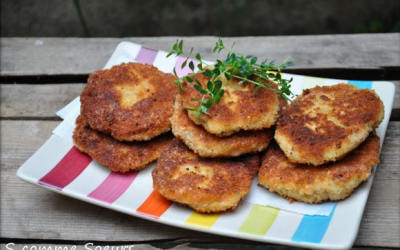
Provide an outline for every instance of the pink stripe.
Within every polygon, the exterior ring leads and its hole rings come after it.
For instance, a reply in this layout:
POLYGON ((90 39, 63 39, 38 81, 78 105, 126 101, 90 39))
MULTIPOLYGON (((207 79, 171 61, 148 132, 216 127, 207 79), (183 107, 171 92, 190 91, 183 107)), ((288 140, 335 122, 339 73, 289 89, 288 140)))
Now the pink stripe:
POLYGON ((66 186, 79 176, 86 168, 92 160, 89 156, 79 151, 76 147, 72 147, 70 150, 52 170, 38 181, 39 184, 50 187, 54 188, 60 191, 66 186))
POLYGON ((197 71, 196 68, 197 70, 198 61, 193 61, 194 60, 189 59, 185 67, 182 70, 181 67, 182 63, 186 60, 186 57, 180 56, 179 56, 175 64, 175 69, 178 77, 180 77, 188 75, 190 73, 192 73, 192 71, 189 67, 189 62, 192 60, 195 66, 195 71, 197 71))
POLYGON ((88 195, 88 197, 101 201, 111 204, 121 196, 128 188, 135 179, 138 173, 138 172, 125 173, 123 174, 121 173, 111 172, 107 178, 93 191, 88 195))
POLYGON ((145 64, 149 64, 152 65, 155 59, 158 52, 158 51, 147 48, 142 46, 138 54, 135 59, 137 62, 145 64))

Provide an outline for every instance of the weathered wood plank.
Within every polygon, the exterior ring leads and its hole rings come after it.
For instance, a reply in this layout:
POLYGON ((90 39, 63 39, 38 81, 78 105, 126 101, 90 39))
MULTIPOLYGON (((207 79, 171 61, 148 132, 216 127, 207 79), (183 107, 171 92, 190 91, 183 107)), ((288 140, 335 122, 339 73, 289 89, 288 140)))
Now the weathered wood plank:
MULTIPOLYGON (((0 87, 1 96, 0 103, 1 113, 1 118, 14 119, 28 118, 29 119, 37 118, 41 119, 46 118, 57 119, 55 112, 62 108, 79 95, 83 89, 85 85, 83 84, 44 84, 40 85, 30 84, 1 84, 0 87)), ((391 117, 392 120, 400 120, 400 81, 393 81, 396 87, 395 99, 391 117)))
POLYGON ((64 107, 81 93, 85 85, 86 84, 51 84, 41 85, 19 84, 0 84, 1 98, 0 102, 1 104, 1 117, 4 118, 53 118, 53 119, 57 118, 55 112, 64 107))
MULTIPOLYGON (((295 63, 294 68, 304 69, 315 68, 353 68, 374 69, 382 67, 400 67, 400 49, 398 45, 400 41, 400 33, 386 34, 334 35, 304 36, 252 37, 236 37, 224 38, 225 43, 229 45, 236 41, 235 49, 260 57, 281 61, 288 57, 292 58, 295 63)), ((144 45, 155 49, 169 51, 176 40, 182 37, 160 37, 138 38, 133 37, 129 38, 1 38, 1 55, 0 74, 4 76, 35 75, 65 75, 88 74, 103 67, 120 41, 129 41, 144 45)), ((188 48, 192 46, 202 53, 204 59, 214 60, 218 57, 211 52, 216 41, 216 37, 183 37, 188 48)))
MULTIPOLYGON (((40 147, 50 135, 52 130, 60 122, 54 121, 12 121, 2 120, 1 125, 1 225, 1 235, 5 238, 55 239, 72 240, 115 241, 136 241, 178 239, 192 241, 240 243, 246 244, 250 242, 181 229, 151 222, 109 210, 64 196, 49 191, 38 187, 34 187, 18 179, 15 174, 19 166, 40 147)), ((400 169, 398 165, 400 161, 400 122, 390 122, 382 151, 381 160, 377 172, 356 243, 357 246, 400 247, 400 240, 398 236, 400 232, 400 193, 400 169)))

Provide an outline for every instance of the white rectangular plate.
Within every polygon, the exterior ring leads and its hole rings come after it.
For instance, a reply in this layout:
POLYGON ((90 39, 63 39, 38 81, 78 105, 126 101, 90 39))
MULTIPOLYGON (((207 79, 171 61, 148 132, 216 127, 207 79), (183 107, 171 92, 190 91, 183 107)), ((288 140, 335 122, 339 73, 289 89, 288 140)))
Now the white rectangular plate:
MULTIPOLYGON (((374 173, 369 180, 361 185, 353 195, 343 201, 338 202, 329 216, 313 216, 290 212, 275 208, 251 204, 244 201, 235 211, 208 215, 200 214, 166 200, 152 189, 151 172, 155 164, 151 164, 145 170, 128 174, 113 173, 77 150, 72 143, 53 134, 50 139, 29 159, 19 169, 16 175, 23 180, 78 199, 145 219, 179 227, 216 234, 257 241, 321 249, 350 249, 356 237, 373 179, 374 173)), ((292 90, 298 94, 304 89, 320 85, 330 85, 342 82, 347 82, 356 86, 375 90, 385 104, 385 119, 377 130, 382 145, 391 112, 395 93, 394 83, 378 81, 352 81, 318 78, 287 74, 283 75, 287 78, 293 77, 292 90)), ((126 62, 136 62, 152 64, 165 72, 171 72, 175 65, 180 65, 185 58, 165 57, 166 52, 151 49, 135 44, 127 42, 121 42, 104 68, 126 62)), ((177 71, 180 76, 189 73, 186 69, 177 71)))

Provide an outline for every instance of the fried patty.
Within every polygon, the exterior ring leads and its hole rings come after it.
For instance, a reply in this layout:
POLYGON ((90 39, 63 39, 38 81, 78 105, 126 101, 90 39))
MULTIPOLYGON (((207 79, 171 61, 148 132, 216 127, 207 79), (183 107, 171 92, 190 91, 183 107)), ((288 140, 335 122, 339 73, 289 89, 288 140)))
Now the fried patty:
MULTIPOLYGON (((204 127, 208 132, 220 136, 228 136, 240 130, 260 130, 268 128, 274 125, 278 117, 279 107, 278 95, 274 92, 265 88, 261 88, 256 91, 254 84, 247 82, 239 85, 237 79, 226 80, 226 78, 222 78, 222 88, 226 91, 218 104, 214 104, 208 110, 209 115, 198 115, 190 111, 189 116, 193 122, 204 127)), ((198 103, 192 101, 193 98, 197 99, 201 99, 202 95, 192 86, 194 83, 188 83, 184 83, 185 92, 180 92, 184 106, 193 108, 198 107, 198 103)), ((202 84, 203 88, 206 88, 209 78, 201 74, 194 77, 202 84)), ((272 88, 276 88, 276 84, 268 83, 272 88)))
POLYGON ((360 89, 348 84, 339 84, 331 86, 316 87, 312 89, 305 90, 294 102, 281 112, 276 128, 275 138, 279 145, 291 162, 309 164, 316 166, 329 162, 339 160, 354 149, 367 138, 371 131, 378 127, 384 116, 384 106, 378 95, 373 91, 364 89, 360 89))
POLYGON ((170 125, 169 118, 172 116, 174 99, 178 91, 173 81, 176 78, 170 74, 163 73, 153 66, 134 63, 124 63, 109 69, 97 71, 89 76, 88 83, 81 95, 81 114, 85 115, 91 128, 110 135, 119 140, 124 141, 145 141, 170 130, 170 125))
POLYGON ((208 133, 204 128, 196 124, 189 118, 187 110, 182 105, 181 97, 178 95, 175 102, 173 115, 171 119, 172 131, 175 136, 180 139, 191 149, 202 157, 235 157, 250 153, 257 153, 266 149, 273 136, 273 129, 268 129, 256 131, 240 131, 229 136, 225 137, 219 137, 213 134, 208 133))
POLYGON ((370 177, 372 169, 379 161, 380 140, 373 132, 362 144, 340 161, 317 167, 308 165, 291 163, 276 143, 272 143, 262 158, 262 165, 260 169, 258 178, 261 185, 267 188, 271 192, 275 192, 291 201, 296 200, 308 203, 320 203, 329 200, 334 201, 343 199, 347 197, 364 181, 370 177))
POLYGON ((221 159, 202 158, 195 154, 189 149, 178 139, 174 139, 162 153, 152 174, 153 178, 153 188, 167 199, 189 206, 198 212, 207 213, 224 211, 230 209, 235 209, 240 201, 249 191, 253 178, 257 172, 259 167, 260 161, 259 157, 254 155, 241 158, 221 159))
POLYGON ((127 172, 133 170, 139 170, 145 168, 147 164, 157 159, 164 148, 174 137, 170 133, 159 136, 149 141, 143 142, 122 142, 115 139, 108 135, 103 134, 90 128, 84 116, 80 115, 77 119, 76 126, 73 136, 73 140, 76 147, 81 151, 87 154, 94 160, 116 172, 127 172))

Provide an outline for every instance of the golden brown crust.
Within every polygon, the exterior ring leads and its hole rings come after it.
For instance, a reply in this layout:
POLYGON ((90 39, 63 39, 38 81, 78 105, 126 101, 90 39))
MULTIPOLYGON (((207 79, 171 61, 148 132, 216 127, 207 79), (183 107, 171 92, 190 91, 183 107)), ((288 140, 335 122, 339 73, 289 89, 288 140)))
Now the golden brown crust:
POLYGON ((153 66, 134 63, 125 63, 106 70, 101 70, 94 73, 89 76, 88 83, 81 95, 81 114, 85 115, 90 126, 94 129, 113 136, 115 138, 122 141, 138 141, 149 140, 154 137, 170 130, 170 124, 169 119, 172 115, 173 109, 173 103, 178 90, 173 81, 176 78, 170 74, 163 73, 153 66))
POLYGON ((175 102, 174 109, 174 113, 171 119, 172 131, 176 137, 180 139, 191 149, 202 157, 235 157, 250 153, 257 153, 266 149, 273 135, 273 129, 268 129, 256 131, 240 131, 229 136, 225 137, 219 137, 209 133, 202 127, 196 124, 189 118, 187 110, 182 105, 181 97, 178 95, 175 102))
MULTIPOLYGON (((224 95, 221 99, 220 103, 213 105, 208 111, 209 115, 197 115, 189 111, 189 116, 193 122, 204 127, 210 133, 220 136, 228 136, 240 130, 260 130, 268 128, 274 125, 278 117, 279 106, 278 95, 272 91, 261 87, 257 92, 253 83, 245 83, 239 86, 237 78, 230 81, 222 78, 222 87, 225 91, 224 95)), ((198 103, 191 101, 192 98, 201 99, 201 94, 194 89, 192 84, 184 83, 185 92, 180 92, 185 107, 197 107, 198 103)), ((206 88, 208 78, 201 74, 194 77, 206 88)), ((271 87, 275 88, 274 84, 270 83, 271 87)))
POLYGON ((362 182, 367 180, 371 174, 372 168, 379 162, 380 140, 374 133, 356 149, 339 161, 318 167, 302 164, 291 163, 276 143, 272 143, 265 154, 262 157, 262 165, 259 172, 259 182, 271 192, 275 192, 284 197, 290 200, 296 200, 308 203, 320 203, 329 200, 340 200, 349 196, 362 182))
POLYGON ((142 142, 121 142, 109 136, 94 130, 89 127, 84 117, 82 115, 77 118, 75 132, 74 130, 73 138, 75 146, 81 151, 87 154, 101 164, 116 172, 127 172, 133 170, 140 170, 146 167, 147 164, 157 159, 163 149, 174 138, 170 133, 157 137, 150 141, 142 142))
POLYGON ((162 153, 152 174, 153 178, 153 187, 163 196, 168 199, 190 207, 199 212, 205 213, 218 212, 236 208, 242 197, 248 193, 254 176, 258 171, 260 160, 258 156, 249 156, 240 158, 224 159, 219 159, 201 158, 188 149, 180 140, 174 139, 162 153))
POLYGON ((327 162, 339 160, 365 140, 371 131, 379 125, 383 119, 384 113, 384 109, 383 104, 376 93, 370 90, 360 89, 348 84, 340 84, 332 86, 317 87, 304 91, 302 96, 298 97, 292 104, 282 111, 276 127, 275 139, 291 162, 310 164, 317 166, 327 162))

